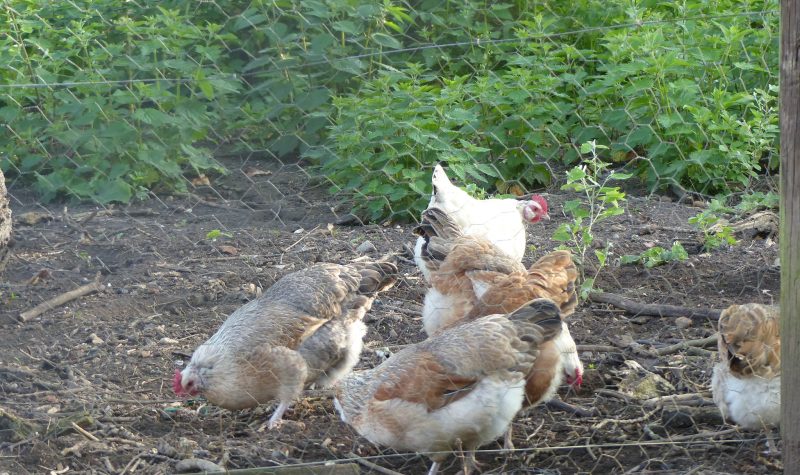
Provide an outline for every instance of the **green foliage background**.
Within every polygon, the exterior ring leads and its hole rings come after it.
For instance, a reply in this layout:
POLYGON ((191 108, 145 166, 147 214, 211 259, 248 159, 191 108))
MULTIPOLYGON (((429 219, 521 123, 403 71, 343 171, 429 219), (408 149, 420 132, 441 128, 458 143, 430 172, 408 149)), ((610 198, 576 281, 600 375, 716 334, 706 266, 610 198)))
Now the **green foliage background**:
POLYGON ((661 2, 652 0, 510 1, 393 1, 325 0, 116 2, 111 0, 58 2, 6 1, 0 9, 0 61, 8 67, 0 71, 0 148, 3 171, 32 181, 46 200, 63 195, 102 202, 126 202, 154 190, 185 190, 188 176, 225 170, 213 159, 216 153, 263 151, 277 158, 306 157, 340 198, 356 197, 357 212, 370 219, 414 219, 425 203, 431 165, 445 159, 456 178, 476 184, 479 191, 509 193, 549 184, 555 174, 578 161, 578 145, 592 139, 606 147, 600 158, 639 177, 652 191, 676 184, 711 195, 751 188, 754 178, 777 164, 778 1, 742 0, 661 2))

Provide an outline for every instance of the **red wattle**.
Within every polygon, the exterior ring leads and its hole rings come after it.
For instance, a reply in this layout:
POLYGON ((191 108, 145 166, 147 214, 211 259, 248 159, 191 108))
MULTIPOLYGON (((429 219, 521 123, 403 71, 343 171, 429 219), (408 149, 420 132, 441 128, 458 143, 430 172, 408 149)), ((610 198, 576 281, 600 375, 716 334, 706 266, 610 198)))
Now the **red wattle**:
POLYGON ((180 371, 176 369, 173 378, 173 389, 177 396, 183 396, 185 393, 182 386, 182 376, 180 371))

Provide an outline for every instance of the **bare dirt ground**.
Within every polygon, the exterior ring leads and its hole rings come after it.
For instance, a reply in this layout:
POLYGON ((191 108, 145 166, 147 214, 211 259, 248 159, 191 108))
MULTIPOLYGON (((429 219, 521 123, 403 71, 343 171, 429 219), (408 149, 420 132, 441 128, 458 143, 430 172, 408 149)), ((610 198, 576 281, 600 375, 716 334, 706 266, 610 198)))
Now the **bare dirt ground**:
MULTIPOLYGON (((194 190, 194 198, 153 198, 129 207, 108 209, 89 206, 37 205, 34 195, 18 184, 9 183, 15 219, 15 254, 0 282, 0 408, 35 425, 31 433, 15 434, 0 423, 0 473, 173 474, 176 462, 193 456, 233 469, 279 465, 318 464, 360 456, 385 468, 408 474, 425 473, 428 459, 372 446, 340 421, 328 397, 310 397, 297 402, 287 414, 288 423, 276 431, 265 430, 272 406, 234 413, 195 401, 180 401, 172 394, 170 380, 175 369, 234 310, 281 276, 314 262, 347 262, 360 256, 356 248, 367 240, 373 244, 372 258, 398 253, 403 279, 377 301, 367 318, 369 329, 360 368, 380 363, 379 353, 422 339, 419 311, 424 290, 420 273, 403 257, 403 245, 413 241, 409 226, 326 226, 337 219, 322 185, 313 183, 299 166, 252 162, 231 164, 232 174, 194 190), (98 275, 105 289, 44 313, 25 324, 16 322, 18 313, 94 279, 98 275), (25 224, 21 218, 28 212, 42 213, 42 220, 25 224), (248 167, 258 167, 266 173, 247 177, 248 167)), ((563 401, 599 411, 592 417, 580 417, 540 406, 518 417, 514 424, 516 452, 501 452, 501 443, 487 445, 478 457, 485 473, 760 473, 780 470, 780 456, 765 455, 764 433, 743 432, 725 424, 707 399, 698 406, 649 406, 618 392, 625 360, 633 360, 672 383, 677 393, 707 393, 714 353, 699 348, 658 354, 653 349, 714 334, 714 322, 697 318, 688 328, 679 328, 673 318, 634 316, 603 303, 585 302, 569 321, 578 344, 606 346, 580 353, 588 374, 580 392, 559 391, 563 401)), ((613 265, 600 273, 598 286, 640 302, 721 309, 735 302, 773 303, 778 297, 777 247, 772 239, 755 238, 709 254, 693 253, 687 261, 653 268, 613 265)), ((613 242, 616 255, 641 252, 653 244, 667 247, 682 239, 690 250, 699 237, 686 221, 700 209, 668 201, 630 197, 624 215, 595 229, 602 242, 613 242)), ((529 227, 529 244, 536 247, 528 261, 557 246, 548 238, 565 218, 560 209, 566 195, 550 194, 552 222, 529 227)), ((443 472, 456 473, 461 465, 452 457, 443 472)))

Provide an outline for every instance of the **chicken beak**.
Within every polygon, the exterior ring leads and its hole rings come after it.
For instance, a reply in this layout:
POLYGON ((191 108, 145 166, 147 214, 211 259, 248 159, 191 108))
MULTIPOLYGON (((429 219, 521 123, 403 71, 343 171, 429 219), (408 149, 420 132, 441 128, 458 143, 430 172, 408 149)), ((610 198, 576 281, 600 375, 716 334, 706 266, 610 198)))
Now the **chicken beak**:
POLYGON ((548 221, 551 219, 549 215, 550 214, 545 213, 542 217, 541 219, 548 221))

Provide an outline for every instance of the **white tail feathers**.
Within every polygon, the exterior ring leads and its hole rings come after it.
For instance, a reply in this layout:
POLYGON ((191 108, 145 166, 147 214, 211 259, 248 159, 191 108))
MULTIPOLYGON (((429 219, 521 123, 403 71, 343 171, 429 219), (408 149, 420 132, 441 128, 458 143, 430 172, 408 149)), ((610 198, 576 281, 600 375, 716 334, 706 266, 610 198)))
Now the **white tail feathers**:
POLYGON ((432 176, 432 184, 435 186, 452 186, 452 183, 449 179, 441 164, 437 164, 434 169, 432 176))

